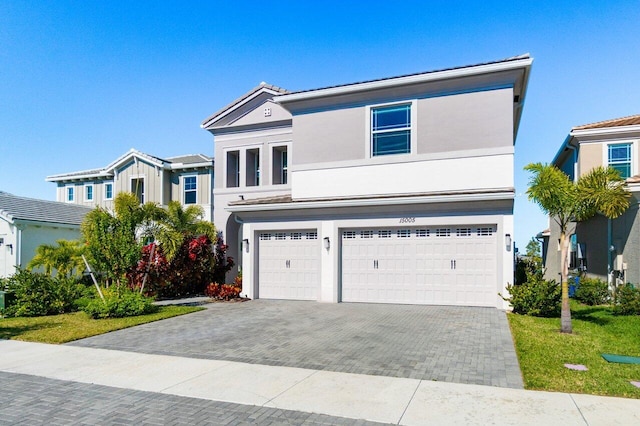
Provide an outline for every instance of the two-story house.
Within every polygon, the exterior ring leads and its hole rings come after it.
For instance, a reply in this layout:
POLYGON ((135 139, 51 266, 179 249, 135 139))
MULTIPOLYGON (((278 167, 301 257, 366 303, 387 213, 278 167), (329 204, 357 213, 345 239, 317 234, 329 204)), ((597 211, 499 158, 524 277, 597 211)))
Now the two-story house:
POLYGON ((212 158, 201 154, 172 157, 164 159, 132 149, 103 168, 54 175, 46 177, 47 181, 56 183, 56 201, 92 207, 112 208, 115 196, 120 192, 133 192, 141 202, 153 202, 165 207, 173 199, 184 205, 200 205, 205 213, 204 220, 211 220, 213 209, 213 191, 214 163, 212 158))
MULTIPOLYGON (((629 208, 621 217, 611 220, 599 215, 587 221, 572 225, 569 230, 570 240, 569 262, 571 268, 582 268, 589 275, 614 282, 614 278, 621 282, 640 283, 640 220, 638 208, 640 197, 640 114, 573 127, 551 163, 564 171, 573 181, 598 166, 609 166, 617 169, 626 181, 628 189, 632 195, 629 208)), ((545 263, 545 278, 558 280, 560 269, 559 227, 551 218, 549 229, 539 235, 543 238, 543 255, 545 263)))
POLYGON ((203 127, 214 134, 215 155, 223 172, 216 175, 214 194, 217 202, 214 223, 225 230, 231 253, 241 258, 244 291, 249 297, 305 300, 507 307, 499 295, 513 278, 514 145, 523 107, 532 59, 524 55, 499 61, 290 93, 264 83, 203 122, 203 127))

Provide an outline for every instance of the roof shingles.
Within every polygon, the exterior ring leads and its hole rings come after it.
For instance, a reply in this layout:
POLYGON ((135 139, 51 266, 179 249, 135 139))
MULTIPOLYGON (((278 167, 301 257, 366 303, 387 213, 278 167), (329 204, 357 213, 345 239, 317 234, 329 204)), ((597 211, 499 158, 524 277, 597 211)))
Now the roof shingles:
POLYGON ((12 220, 20 220, 49 223, 54 223, 72 225, 80 225, 86 214, 93 209, 83 206, 16 196, 5 192, 0 191, 0 215, 5 216, 12 220))
POLYGON ((638 115, 633 115, 619 118, 611 119, 593 123, 572 127, 574 128, 571 130, 583 130, 616 127, 625 126, 640 125, 640 114, 636 114, 638 115))

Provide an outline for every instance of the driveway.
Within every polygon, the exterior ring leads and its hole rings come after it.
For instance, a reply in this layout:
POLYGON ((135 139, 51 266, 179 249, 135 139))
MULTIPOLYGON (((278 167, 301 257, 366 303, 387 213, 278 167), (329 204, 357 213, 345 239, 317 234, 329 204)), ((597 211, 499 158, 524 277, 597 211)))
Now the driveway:
POLYGON ((294 367, 341 372, 520 388, 523 384, 505 313, 492 308, 366 304, 325 304, 316 302, 257 300, 243 303, 213 303, 204 311, 139 326, 73 342, 69 345, 209 359, 226 360, 257 364, 294 367))

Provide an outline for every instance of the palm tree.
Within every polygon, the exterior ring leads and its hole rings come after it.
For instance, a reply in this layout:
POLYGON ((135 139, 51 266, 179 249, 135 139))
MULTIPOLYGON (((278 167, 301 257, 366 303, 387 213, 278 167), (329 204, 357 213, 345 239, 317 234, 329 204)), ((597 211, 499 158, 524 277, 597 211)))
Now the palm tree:
POLYGON ((84 251, 83 247, 79 241, 75 240, 61 240, 56 241, 57 246, 44 244, 36 247, 36 254, 28 264, 28 268, 31 269, 39 267, 43 267, 45 274, 52 274, 54 268, 59 275, 68 276, 74 273, 79 276, 84 269, 84 264, 82 258, 84 251))
POLYGON ((557 223, 560 229, 562 299, 561 314, 561 332, 570 334, 572 330, 568 291, 568 256, 569 240, 566 235, 569 223, 584 221, 600 213, 610 219, 621 216, 629 206, 629 200, 630 194, 627 190, 625 183, 618 171, 612 168, 597 167, 581 177, 575 182, 566 174, 553 165, 538 163, 533 163, 526 166, 525 170, 532 173, 527 192, 529 199, 534 202, 557 223))
POLYGON ((156 238, 160 244, 167 259, 171 260, 176 254, 186 239, 202 235, 208 236, 211 241, 215 241, 215 226, 210 222, 202 220, 204 212, 201 206, 194 205, 190 205, 185 208, 177 201, 170 201, 166 211, 162 216, 157 218, 157 227, 154 233, 156 238))

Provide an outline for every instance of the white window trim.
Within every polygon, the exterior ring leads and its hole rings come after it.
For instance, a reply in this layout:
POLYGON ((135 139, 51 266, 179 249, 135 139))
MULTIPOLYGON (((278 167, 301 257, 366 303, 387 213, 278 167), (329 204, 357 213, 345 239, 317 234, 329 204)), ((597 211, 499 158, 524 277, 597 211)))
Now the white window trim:
POLYGON ((637 164, 638 160, 637 155, 638 150, 638 146, 639 140, 622 139, 624 140, 609 140, 602 144, 602 163, 604 167, 608 167, 609 162, 608 155, 608 148, 610 145, 629 144, 631 145, 631 154, 630 152, 631 160, 630 177, 635 176, 638 172, 638 168, 637 164))
POLYGON ((223 188, 231 190, 241 188, 242 171, 241 163, 242 153, 242 149, 235 147, 231 147, 223 150, 223 159, 224 163, 223 176, 223 188), (234 152, 238 151, 238 186, 232 187, 228 187, 228 152, 234 152))
POLYGON ((185 201, 186 201, 186 189, 185 178, 190 177, 195 177, 196 181, 196 187, 194 191, 195 191, 196 195, 196 199, 195 203, 188 205, 195 205, 199 204, 200 201, 198 195, 198 173, 188 173, 190 174, 185 174, 181 176, 181 200, 183 205, 187 205, 185 201))
POLYGON ((103 185, 104 191, 104 199, 107 200, 113 200, 114 198, 114 182, 112 181, 105 181, 103 185), (107 197, 107 193, 106 188, 110 183, 112 189, 111 190, 112 194, 111 197, 107 197))
MULTIPOLYGON (((247 146, 244 150, 244 155, 241 154, 241 157, 243 157, 244 166, 244 186, 251 188, 256 188, 264 186, 264 178, 262 164, 263 158, 263 154, 262 150, 263 146, 261 143, 261 145, 247 146), (246 171, 247 151, 258 150, 258 158, 257 171, 253 171, 259 173, 258 181, 258 185, 252 185, 250 186, 246 184, 246 175, 247 169, 246 171)), ((242 175, 242 166, 241 168, 241 177, 242 175)))
POLYGON ((269 162, 268 161, 270 171, 269 176, 269 180, 268 184, 273 185, 279 188, 285 188, 290 186, 291 178, 292 150, 292 143, 288 142, 284 143, 279 142, 277 143, 272 143, 268 144, 269 162), (287 153, 287 184, 273 184, 273 173, 274 151, 278 148, 286 147, 287 153))
POLYGON ((75 185, 71 184, 72 185, 65 185, 64 188, 64 202, 69 203, 74 203, 75 201, 75 185), (69 189, 72 189, 72 196, 70 200, 69 198, 69 192, 68 194, 69 189))
POLYGON ((373 156, 373 144, 371 124, 371 115, 372 109, 384 107, 388 107, 398 105, 410 105, 411 109, 411 125, 410 130, 411 134, 410 139, 410 152, 403 154, 393 154, 387 155, 392 157, 405 156, 412 156, 417 155, 417 112, 418 104, 417 99, 408 99, 410 100, 368 105, 366 106, 365 123, 365 132, 366 136, 365 147, 365 158, 371 159, 385 156, 373 156))
POLYGON ((84 184, 83 186, 84 198, 84 202, 91 202, 95 201, 95 187, 93 183, 89 184, 84 184), (91 192, 92 198, 90 199, 87 197, 88 193, 88 188, 91 188, 91 192))

